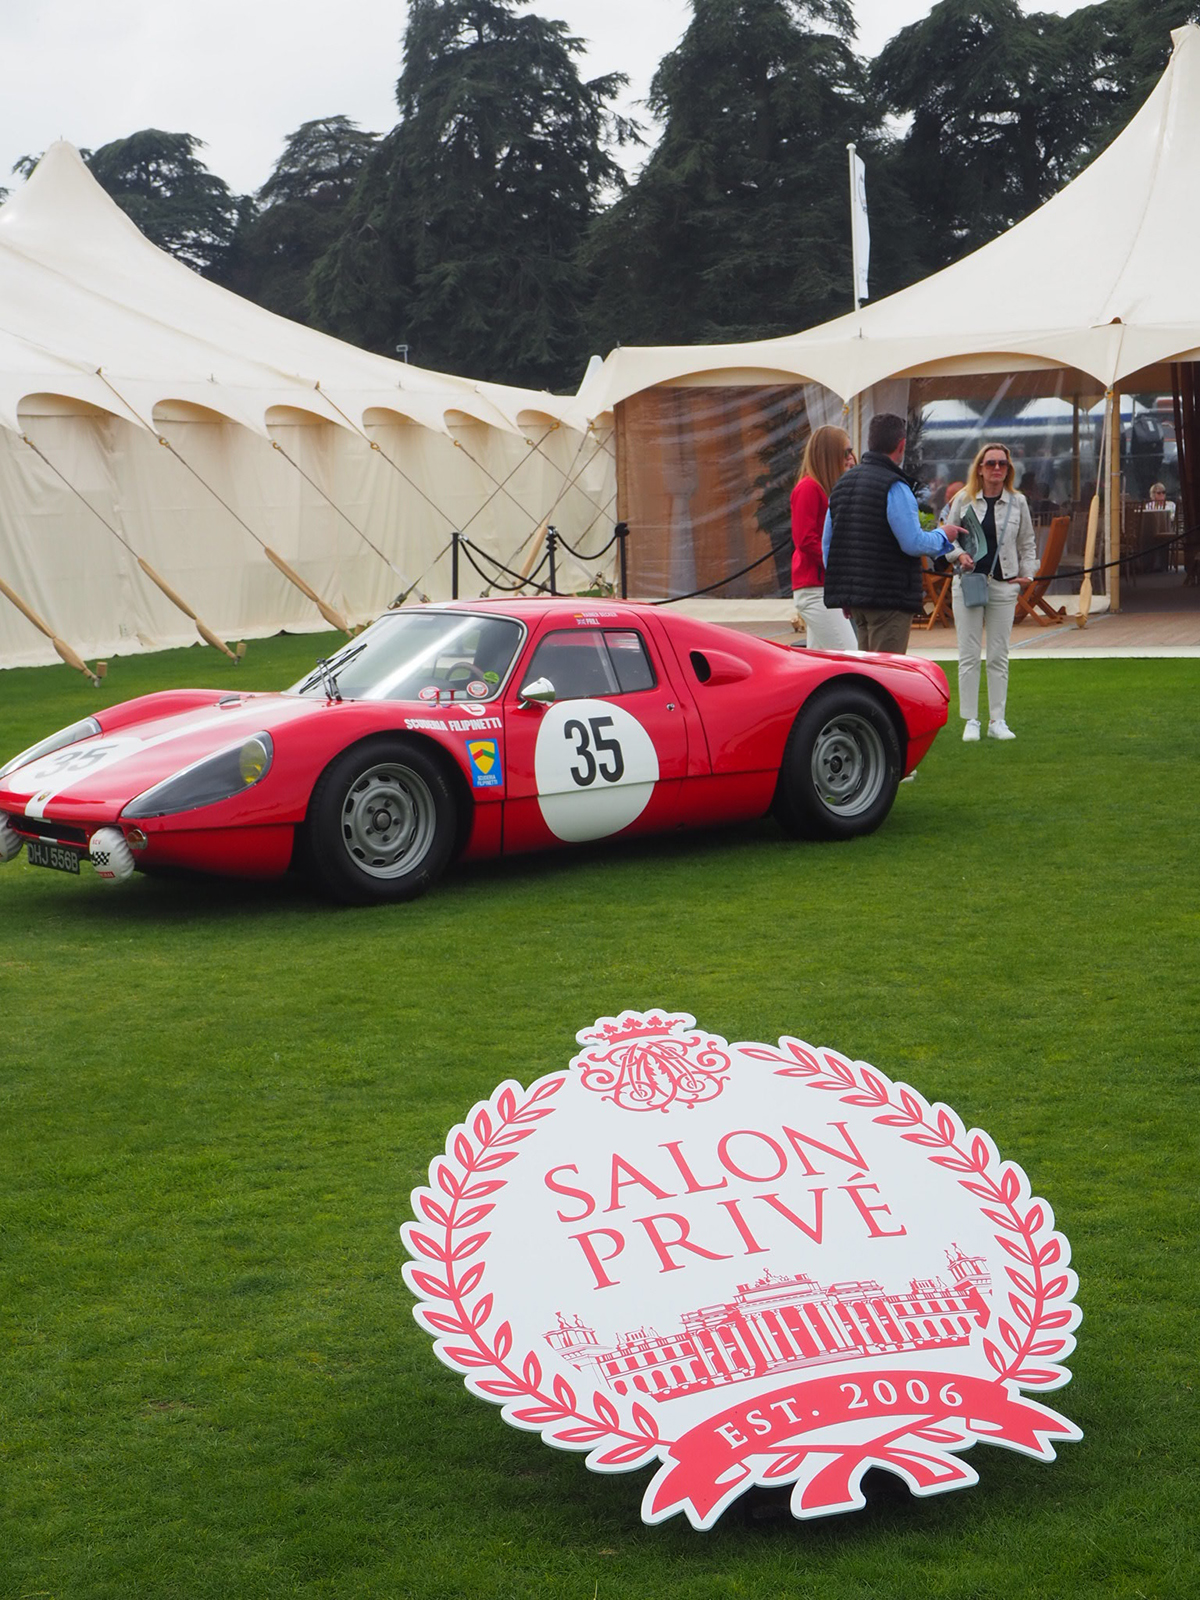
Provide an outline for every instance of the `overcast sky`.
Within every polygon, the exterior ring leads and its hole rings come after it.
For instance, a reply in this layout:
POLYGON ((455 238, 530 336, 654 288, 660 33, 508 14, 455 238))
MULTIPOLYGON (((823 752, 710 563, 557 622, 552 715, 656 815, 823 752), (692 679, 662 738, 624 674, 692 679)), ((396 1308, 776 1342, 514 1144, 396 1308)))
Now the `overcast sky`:
MULTIPOLYGON (((324 0, 204 0, 200 6, 157 0, 0 0, 0 186, 17 187, 9 175, 13 162, 61 137, 92 149, 146 127, 194 134, 205 142, 203 160, 238 193, 253 192, 267 179, 288 134, 307 120, 344 113, 368 131, 384 132, 395 123, 394 90, 406 13, 402 0, 355 0, 337 7, 324 0)), ((619 70, 630 76, 630 100, 643 99, 660 58, 678 42, 692 13, 688 0, 533 0, 532 10, 561 19, 590 45, 582 67, 587 76, 619 70)), ((861 51, 872 56, 897 30, 929 13, 927 0, 854 0, 861 51)), ((1070 13, 1084 0, 1040 0, 1035 9, 1070 13)))

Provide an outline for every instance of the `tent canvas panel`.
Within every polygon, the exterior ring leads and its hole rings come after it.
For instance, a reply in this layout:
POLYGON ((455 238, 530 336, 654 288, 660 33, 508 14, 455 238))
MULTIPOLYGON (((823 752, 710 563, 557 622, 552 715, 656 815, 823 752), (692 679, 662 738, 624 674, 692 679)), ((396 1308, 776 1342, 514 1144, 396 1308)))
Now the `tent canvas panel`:
MULTIPOLYGON (((29 181, 0 208, 0 302, 7 312, 0 340, 0 576, 75 649, 89 656, 192 643, 196 626, 138 567, 141 557, 225 640, 328 626, 316 605, 267 558, 267 545, 333 610, 354 622, 369 620, 411 585, 438 599, 450 593, 449 539, 454 528, 469 528, 474 547, 504 561, 551 518, 575 547, 593 550, 610 535, 616 482, 609 427, 572 426, 567 401, 553 395, 432 372, 376 356, 264 311, 203 279, 150 244, 95 182, 74 149, 60 141, 48 150, 29 181)), ((0 599, 0 666, 54 662, 54 648, 8 599, 0 599)), ((563 583, 586 582, 596 570, 562 555, 563 583)), ((464 593, 480 593, 487 581, 464 572, 464 593)))
POLYGON ((631 593, 651 597, 683 594, 708 587, 757 562, 762 563, 720 588, 724 597, 773 596, 790 591, 790 554, 778 561, 764 558, 790 535, 789 497, 808 430, 802 387, 659 387, 633 395, 617 407, 617 463, 621 518, 630 526, 629 563, 631 593))

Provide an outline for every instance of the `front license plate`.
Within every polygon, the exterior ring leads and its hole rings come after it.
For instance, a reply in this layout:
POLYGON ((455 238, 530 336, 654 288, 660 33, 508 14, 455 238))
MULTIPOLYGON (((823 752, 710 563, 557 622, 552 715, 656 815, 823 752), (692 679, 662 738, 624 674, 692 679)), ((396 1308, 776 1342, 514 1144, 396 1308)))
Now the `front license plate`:
POLYGON ((70 847, 56 844, 41 840, 28 840, 26 847, 27 859, 31 865, 49 868, 78 875, 80 871, 81 852, 70 847))

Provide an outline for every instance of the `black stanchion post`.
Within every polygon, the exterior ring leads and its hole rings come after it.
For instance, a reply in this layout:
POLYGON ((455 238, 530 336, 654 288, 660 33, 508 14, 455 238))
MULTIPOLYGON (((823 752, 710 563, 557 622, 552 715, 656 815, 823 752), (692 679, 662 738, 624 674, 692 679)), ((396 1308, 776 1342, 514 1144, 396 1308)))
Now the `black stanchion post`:
POLYGON ((451 546, 452 552, 452 598, 457 600, 459 596, 459 546, 460 534, 456 529, 452 534, 451 546))
POLYGON ((618 542, 619 562, 619 591, 622 599, 628 599, 627 542, 629 531, 627 523, 623 521, 615 525, 614 532, 618 542))
POLYGON ((556 528, 552 525, 548 525, 546 539, 549 563, 549 591, 552 596, 556 596, 556 551, 558 536, 556 528))

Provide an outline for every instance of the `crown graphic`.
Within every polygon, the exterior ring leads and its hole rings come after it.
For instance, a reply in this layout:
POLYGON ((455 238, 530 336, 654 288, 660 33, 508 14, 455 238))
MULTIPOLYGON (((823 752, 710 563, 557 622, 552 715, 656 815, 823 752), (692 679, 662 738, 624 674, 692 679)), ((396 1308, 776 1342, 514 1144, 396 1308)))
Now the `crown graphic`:
POLYGON ((608 1017, 598 1019, 592 1027, 578 1032, 576 1038, 579 1044, 612 1044, 684 1032, 695 1027, 695 1017, 686 1013, 669 1014, 664 1011, 638 1012, 626 1011, 616 1018, 608 1017))
POLYGON ((691 1107, 717 1097, 723 1090, 731 1062, 724 1041, 695 1030, 695 1018, 689 1014, 655 1010, 647 1012, 625 1011, 617 1017, 600 1018, 592 1027, 577 1034, 578 1041, 585 1047, 575 1059, 582 1086, 627 1111, 664 1111, 676 1104, 691 1107))

